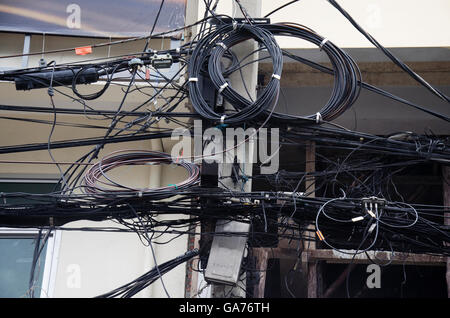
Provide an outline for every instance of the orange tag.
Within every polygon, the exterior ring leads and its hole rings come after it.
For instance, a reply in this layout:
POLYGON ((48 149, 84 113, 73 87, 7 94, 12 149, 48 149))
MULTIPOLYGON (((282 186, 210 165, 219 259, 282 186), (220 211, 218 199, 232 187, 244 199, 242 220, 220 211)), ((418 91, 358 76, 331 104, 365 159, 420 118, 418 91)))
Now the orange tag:
POLYGON ((145 78, 146 80, 150 80, 150 69, 146 67, 146 71, 145 78))
POLYGON ((321 231, 319 230, 317 231, 316 232, 316 233, 319 239, 322 241, 324 240, 324 237, 321 231))
POLYGON ((75 48, 75 51, 76 55, 84 55, 92 53, 92 47, 90 46, 84 46, 86 47, 81 47, 75 48))

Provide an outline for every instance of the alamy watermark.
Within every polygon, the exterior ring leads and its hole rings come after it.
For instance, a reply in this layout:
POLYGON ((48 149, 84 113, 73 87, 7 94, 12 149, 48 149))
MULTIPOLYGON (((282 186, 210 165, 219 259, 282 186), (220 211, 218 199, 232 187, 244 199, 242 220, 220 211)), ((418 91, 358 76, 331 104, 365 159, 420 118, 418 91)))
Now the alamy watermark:
POLYGON ((202 120, 194 120, 194 132, 193 137, 190 130, 183 128, 176 128, 172 133, 171 140, 177 140, 177 142, 172 148, 171 155, 173 160, 176 161, 182 158, 187 161, 198 163, 203 160, 208 163, 216 162, 219 163, 231 163, 252 164, 260 162, 261 174, 272 174, 277 172, 279 168, 279 128, 245 128, 240 127, 228 128, 224 125, 220 125, 208 128, 203 131, 202 120), (194 153, 192 157, 192 138, 194 142, 194 153))
POLYGON ((375 264, 371 264, 367 266, 366 272, 371 274, 367 277, 366 282, 366 284, 369 289, 380 288, 381 288, 381 269, 379 265, 375 264))

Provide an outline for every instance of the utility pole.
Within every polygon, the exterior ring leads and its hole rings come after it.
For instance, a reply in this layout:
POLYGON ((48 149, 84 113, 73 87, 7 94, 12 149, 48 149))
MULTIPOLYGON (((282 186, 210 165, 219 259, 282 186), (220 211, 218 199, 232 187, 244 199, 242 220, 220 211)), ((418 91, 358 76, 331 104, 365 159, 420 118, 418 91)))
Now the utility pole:
MULTIPOLYGON (((245 273, 240 273, 242 261, 244 256, 250 224, 244 222, 217 220, 215 232, 236 232, 246 234, 237 236, 214 236, 205 275, 206 280, 212 282, 211 293, 211 298, 236 297, 246 298, 246 288, 245 273)), ((251 191, 251 180, 247 177, 252 175, 254 152, 254 140, 250 140, 236 150, 237 158, 245 158, 243 162, 239 163, 240 170, 239 174, 246 176, 235 181, 230 178, 222 178, 232 176, 235 150, 225 152, 223 163, 219 164, 219 178, 222 186, 232 190, 247 192, 251 191)), ((238 71, 230 76, 230 83, 237 92, 248 98, 248 92, 252 99, 256 99, 258 63, 254 62, 242 69, 242 74, 238 71)), ((231 49, 236 55, 239 60, 247 56, 257 49, 257 43, 252 40, 248 40, 231 49)), ((259 18, 261 13, 261 1, 255 0, 240 0, 241 5, 247 10, 248 15, 254 18, 259 18)), ((238 5, 233 1, 235 7, 236 17, 244 17, 238 5)), ((258 60, 258 54, 255 53, 245 61, 258 60)), ((248 129, 243 122, 244 130, 248 129)), ((222 149, 227 149, 225 144, 222 149)))

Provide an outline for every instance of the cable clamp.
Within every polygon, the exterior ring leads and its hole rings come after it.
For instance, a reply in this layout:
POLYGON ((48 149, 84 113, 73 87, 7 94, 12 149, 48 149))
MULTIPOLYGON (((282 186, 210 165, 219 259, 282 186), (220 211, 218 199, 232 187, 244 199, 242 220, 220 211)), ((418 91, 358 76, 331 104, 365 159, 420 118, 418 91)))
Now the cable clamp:
POLYGON ((226 45, 222 42, 218 42, 217 45, 218 46, 220 46, 226 50, 228 49, 226 45))
POLYGON ((322 120, 322 116, 320 112, 317 112, 316 115, 316 123, 319 124, 322 120))
POLYGON ((140 66, 144 65, 143 61, 139 58, 132 58, 128 63, 128 65, 133 67, 134 66, 140 66))
POLYGON ((189 77, 188 82, 198 82, 198 78, 194 77, 195 78, 190 78, 189 77))
POLYGON ((321 51, 323 47, 329 40, 326 38, 324 38, 320 44, 319 46, 320 50, 321 51))
POLYGON ((229 85, 226 81, 224 84, 219 87, 218 93, 221 94, 224 89, 229 85))
POLYGON ((277 74, 272 74, 272 78, 274 78, 280 80, 281 78, 281 76, 277 74))
POLYGON ((379 214, 386 204, 387 201, 384 199, 372 196, 373 197, 363 198, 361 199, 363 204, 363 207, 366 213, 370 215, 372 218, 376 218, 378 214, 379 214), (376 213, 372 212, 375 210, 376 213))

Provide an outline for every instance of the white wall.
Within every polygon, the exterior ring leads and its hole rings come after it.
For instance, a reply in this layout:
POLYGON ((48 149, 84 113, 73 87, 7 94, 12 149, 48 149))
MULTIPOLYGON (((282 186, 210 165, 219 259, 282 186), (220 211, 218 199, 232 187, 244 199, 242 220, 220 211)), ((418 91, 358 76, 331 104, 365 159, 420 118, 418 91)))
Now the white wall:
MULTIPOLYGON (((450 46, 450 35, 448 31, 450 27, 450 0, 430 0, 426 1, 416 0, 336 0, 340 5, 367 31, 383 45, 387 47, 443 47, 450 46)), ((272 22, 296 22, 309 27, 341 47, 372 47, 371 43, 366 39, 326 0, 302 0, 285 8, 270 16, 272 22)), ((266 14, 291 0, 262 0, 262 16, 266 14)), ((315 47, 305 42, 282 39, 278 41, 282 48, 308 48, 315 47)), ((235 1, 227 1, 221 0, 216 12, 231 15, 239 8, 233 8, 235 1)), ((204 11, 204 3, 200 1, 200 12, 204 11)))

